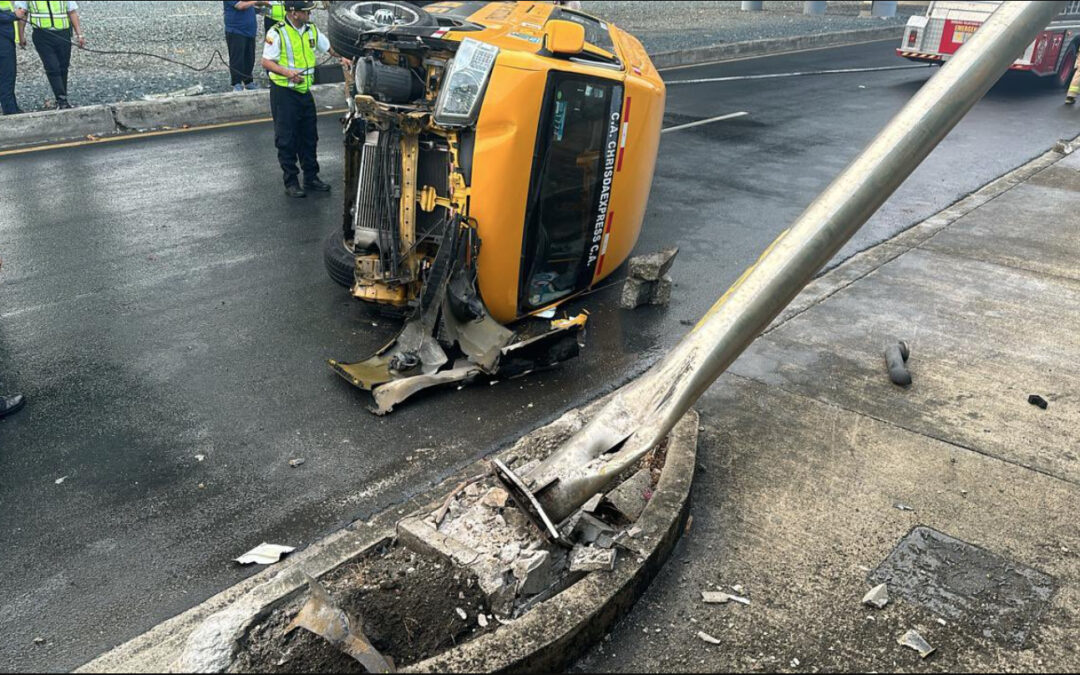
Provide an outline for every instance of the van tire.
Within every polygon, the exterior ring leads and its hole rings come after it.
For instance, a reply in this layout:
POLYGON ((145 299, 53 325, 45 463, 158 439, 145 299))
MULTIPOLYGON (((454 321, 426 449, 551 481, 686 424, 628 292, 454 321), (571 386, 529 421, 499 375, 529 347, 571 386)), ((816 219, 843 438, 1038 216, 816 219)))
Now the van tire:
POLYGON ((327 35, 335 51, 342 56, 351 59, 362 56, 361 39, 366 31, 365 25, 358 16, 373 15, 376 9, 387 9, 408 16, 407 22, 399 25, 413 28, 418 27, 437 26, 437 21, 433 16, 413 3, 407 2, 378 2, 367 0, 331 3, 327 28, 327 35))
POLYGON ((354 253, 346 247, 343 232, 339 229, 335 229, 325 240, 323 249, 325 266, 330 277, 335 283, 347 288, 352 288, 355 283, 355 273, 356 259, 354 253))

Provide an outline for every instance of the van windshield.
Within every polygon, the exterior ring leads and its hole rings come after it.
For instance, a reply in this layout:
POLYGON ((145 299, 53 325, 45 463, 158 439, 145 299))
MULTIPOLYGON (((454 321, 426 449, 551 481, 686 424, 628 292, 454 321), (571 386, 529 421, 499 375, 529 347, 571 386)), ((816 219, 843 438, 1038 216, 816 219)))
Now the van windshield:
POLYGON ((541 308, 585 288, 591 283, 605 223, 619 129, 623 87, 617 82, 566 73, 552 73, 539 132, 522 253, 521 307, 526 312, 541 308))

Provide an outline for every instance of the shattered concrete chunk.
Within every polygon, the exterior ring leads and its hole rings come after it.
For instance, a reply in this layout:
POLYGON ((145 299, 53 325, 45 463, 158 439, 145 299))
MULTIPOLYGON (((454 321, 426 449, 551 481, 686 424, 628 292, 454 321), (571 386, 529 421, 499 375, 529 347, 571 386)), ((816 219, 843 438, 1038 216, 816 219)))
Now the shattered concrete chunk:
POLYGON ((614 568, 616 553, 615 549, 605 549, 589 546, 578 546, 574 547, 570 554, 570 560, 569 571, 574 572, 609 571, 614 568))
POLYGON ((518 581, 517 593, 521 596, 535 595, 545 590, 554 583, 552 566, 549 551, 536 551, 528 556, 522 555, 513 565, 513 575, 518 581))
POLYGON ((904 635, 897 639, 898 644, 910 648, 919 652, 921 658, 925 659, 936 650, 915 630, 913 629, 907 631, 904 635))
POLYGON ((644 304, 648 303, 652 295, 653 282, 637 279, 630 277, 625 280, 620 299, 620 307, 624 309, 634 309, 644 304))
POLYGON ((581 508, 582 511, 589 513, 593 513, 598 507, 603 497, 603 493, 598 493, 590 498, 581 508))
POLYGON ((606 495, 607 501, 621 514, 629 521, 636 521, 647 504, 646 496, 651 485, 651 472, 647 469, 642 469, 606 495))
POLYGON ((649 304, 655 306, 666 306, 670 301, 672 295, 673 281, 670 276, 666 275, 659 280, 654 282, 653 281, 649 299, 649 304))
POLYGON ((731 596, 726 593, 718 591, 703 591, 701 593, 703 602, 707 604, 726 604, 731 600, 731 596))
POLYGON ((875 607, 879 609, 883 608, 888 604, 889 600, 887 585, 883 583, 869 590, 864 596, 862 600, 862 604, 875 607))
POLYGON ((700 639, 710 644, 716 645, 720 645, 721 641, 714 637, 702 631, 698 631, 697 636, 700 639))
POLYGON ((258 615, 259 607, 242 601, 208 617, 189 635, 178 661, 179 672, 204 673, 224 672, 230 665, 239 640, 245 632, 248 625, 254 622, 258 615))
POLYGON ((579 513, 571 531, 571 537, 581 544, 593 544, 603 534, 613 535, 616 529, 588 513, 579 513))
POLYGON ((463 609, 459 607, 460 608, 455 608, 455 610, 458 616, 463 620, 467 620, 467 614, 463 609))
POLYGON ((670 269, 679 250, 677 247, 670 247, 655 253, 632 257, 628 261, 628 272, 630 277, 646 281, 656 281, 661 279, 670 269))
POLYGON ((481 628, 486 628, 488 625, 488 619, 484 613, 480 613, 477 618, 479 624, 481 628))
POLYGON ((509 564, 514 562, 518 558, 521 549, 520 545, 515 542, 511 542, 504 545, 500 551, 499 557, 502 562, 509 564))
POLYGON ((488 491, 481 499, 481 504, 496 509, 505 507, 508 499, 509 495, 504 489, 497 487, 488 491))

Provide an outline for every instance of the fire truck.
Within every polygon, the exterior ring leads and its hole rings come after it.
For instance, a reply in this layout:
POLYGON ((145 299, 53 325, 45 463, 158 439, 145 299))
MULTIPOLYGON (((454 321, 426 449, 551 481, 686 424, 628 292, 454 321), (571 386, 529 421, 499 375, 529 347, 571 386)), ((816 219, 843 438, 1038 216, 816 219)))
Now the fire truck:
MULTIPOLYGON (((948 60, 979 27, 1002 3, 998 1, 930 1, 926 16, 914 16, 909 19, 900 47, 896 51, 899 56, 915 61, 941 63, 948 60)), ((1025 72, 1041 78, 1051 78, 1062 90, 1068 86, 1075 68, 1080 37, 1080 1, 1069 1, 1065 8, 1027 48, 1022 56, 1013 63, 1010 69, 1025 72)))

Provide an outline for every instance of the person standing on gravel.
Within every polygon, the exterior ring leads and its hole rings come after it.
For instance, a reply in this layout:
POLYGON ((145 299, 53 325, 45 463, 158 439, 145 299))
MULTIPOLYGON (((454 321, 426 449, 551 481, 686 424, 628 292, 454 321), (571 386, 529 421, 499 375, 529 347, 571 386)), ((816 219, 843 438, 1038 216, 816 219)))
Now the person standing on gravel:
POLYGON ((279 163, 283 171, 286 195, 295 198, 307 197, 305 190, 330 191, 330 185, 320 180, 317 158, 317 143, 318 139, 316 107, 310 88, 313 83, 317 52, 338 56, 331 47, 329 40, 310 20, 310 12, 315 3, 300 1, 285 1, 286 20, 271 27, 266 37, 261 63, 268 72, 271 81, 270 103, 279 163), (300 186, 297 158, 304 173, 304 187, 300 186))
POLYGON ((22 112, 17 105, 15 94, 16 72, 16 43, 25 46, 25 37, 21 36, 19 28, 20 19, 24 17, 23 10, 17 9, 13 1, 0 2, 0 112, 5 115, 17 114, 22 112))
POLYGON ((68 99, 67 86, 73 35, 80 48, 85 47, 85 39, 82 34, 78 11, 78 3, 73 0, 67 1, 54 1, 21 1, 15 3, 16 7, 28 12, 29 23, 33 26, 32 39, 43 65, 56 101, 56 109, 67 109, 72 107, 68 99))
POLYGON ((252 76, 254 65, 257 28, 256 7, 259 3, 253 0, 228 0, 223 2, 224 14, 225 36, 228 50, 231 81, 233 91, 240 91, 257 88, 252 76))

